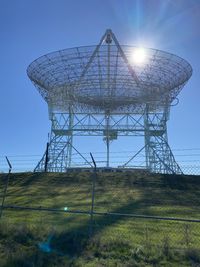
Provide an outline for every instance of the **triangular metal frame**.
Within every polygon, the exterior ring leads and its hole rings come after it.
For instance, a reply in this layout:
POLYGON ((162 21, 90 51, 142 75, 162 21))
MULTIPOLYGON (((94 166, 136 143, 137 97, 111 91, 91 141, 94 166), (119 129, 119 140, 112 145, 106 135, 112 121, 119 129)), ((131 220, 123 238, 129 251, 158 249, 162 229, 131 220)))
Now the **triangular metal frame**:
POLYGON ((138 87, 140 86, 140 82, 134 70, 130 64, 117 39, 111 29, 107 29, 105 33, 102 37, 99 43, 96 47, 90 58, 87 63, 82 72, 79 79, 75 85, 75 87, 78 87, 82 81, 86 74, 93 61, 99 50, 102 44, 105 42, 109 44, 113 43, 111 42, 113 41, 118 49, 120 54, 123 59, 125 64, 126 64, 129 71, 134 81, 137 85, 138 87))
MULTIPOLYGON (((133 125, 139 125, 145 136, 145 146, 141 149, 126 163, 121 166, 126 167, 144 148, 146 152, 146 168, 155 173, 161 171, 165 173, 182 173, 180 168, 176 162, 171 150, 168 144, 167 139, 166 123, 168 119, 169 110, 164 108, 161 112, 163 116, 163 119, 157 122, 156 127, 149 127, 148 124, 152 122, 148 119, 149 114, 152 115, 152 112, 147 109, 145 114, 141 114, 140 118, 136 120, 131 112, 125 114, 121 113, 121 118, 115 121, 113 112, 105 109, 105 114, 101 113, 104 119, 99 119, 98 114, 86 113, 88 114, 81 114, 84 118, 78 118, 77 114, 73 112, 73 102, 69 107, 69 111, 64 113, 54 113, 54 111, 50 111, 50 118, 52 122, 52 132, 49 144, 49 149, 53 151, 51 161, 45 160, 46 152, 34 171, 43 171, 45 168, 45 164, 47 164, 47 171, 63 171, 71 166, 72 149, 75 149, 78 154, 81 155, 74 147, 72 143, 73 139, 73 132, 77 126, 82 133, 85 128, 89 129, 87 119, 92 116, 98 126, 98 131, 102 131, 103 138, 105 141, 107 149, 107 160, 106 166, 109 167, 110 142, 112 141, 112 132, 116 133, 121 130, 120 123, 124 116, 129 119, 129 116, 133 121, 133 125), (159 154, 154 148, 151 143, 151 142, 163 152, 159 154), (152 160, 159 161, 159 164, 153 162, 152 160), (58 161, 58 159, 63 152, 63 156, 58 161), (161 134, 159 127, 160 127, 163 132, 161 134), (158 140, 157 135, 159 135, 160 141, 158 140), (61 120, 65 121, 62 123, 59 121, 61 120), (117 125, 117 129, 113 126, 117 125), (73 120, 77 120, 77 123, 73 120)), ((84 67, 78 79, 70 88, 69 93, 74 101, 78 101, 76 94, 70 94, 76 91, 83 82, 91 68, 93 67, 93 61, 95 64, 96 57, 98 63, 100 50, 102 46, 107 45, 107 73, 108 79, 106 82, 109 92, 111 79, 110 78, 110 54, 112 45, 117 48, 117 57, 121 58, 127 72, 130 76, 130 80, 136 88, 141 89, 141 84, 139 78, 136 73, 133 66, 128 59, 117 39, 111 29, 107 29, 92 53, 88 60, 84 63, 84 67)), ((156 122, 156 110, 153 118, 156 122)), ((127 127, 124 131, 128 132, 129 128, 127 127)), ((87 161, 82 155, 81 157, 87 162, 87 161)), ((90 134, 91 130, 87 130, 90 134)))

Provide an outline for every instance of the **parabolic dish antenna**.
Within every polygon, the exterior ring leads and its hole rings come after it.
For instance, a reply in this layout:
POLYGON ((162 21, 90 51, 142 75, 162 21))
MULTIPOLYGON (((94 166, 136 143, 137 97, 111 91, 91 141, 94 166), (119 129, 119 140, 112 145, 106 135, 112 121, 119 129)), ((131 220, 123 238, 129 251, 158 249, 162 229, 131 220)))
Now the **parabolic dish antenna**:
MULTIPOLYGON (((38 89, 42 96, 48 104, 50 115, 52 122, 52 138, 50 141, 54 147, 59 144, 53 143, 56 139, 56 136, 64 136, 71 139, 67 141, 66 147, 70 146, 73 135, 84 133, 84 128, 88 135, 92 134, 103 135, 107 141, 107 150, 109 150, 109 143, 113 136, 133 134, 135 130, 145 136, 145 146, 147 157, 146 167, 152 171, 173 172, 177 165, 171 154, 171 151, 168 146, 166 132, 166 122, 168 119, 169 108, 173 101, 192 74, 192 69, 189 63, 185 60, 177 56, 170 53, 154 49, 146 48, 139 48, 134 46, 120 45, 114 34, 111 30, 107 30, 97 46, 84 46, 61 50, 47 54, 37 59, 30 64, 27 70, 28 76, 38 89), (151 140, 155 134, 164 140, 165 146, 160 147, 164 152, 158 157, 149 152, 154 149, 159 154, 156 142, 151 140), (140 125, 129 125, 128 119, 126 123, 118 116, 127 116, 132 117, 141 115, 140 125), (91 125, 82 117, 85 116, 96 116, 91 125), (157 168, 153 162, 155 158, 159 159, 161 167, 157 168), (62 118, 66 117, 63 123, 59 124, 58 114, 62 114, 62 118), (151 122, 153 116, 159 116, 163 117, 151 122), (152 125, 154 125, 154 129, 151 129, 152 125)), ((68 153, 66 162, 62 162, 62 168, 55 167, 56 158, 59 158, 61 152, 52 152, 52 158, 49 162, 49 170, 53 171, 57 170, 62 171, 69 167, 71 163, 71 156, 68 148, 68 153)), ((109 166, 108 154, 107 156, 107 166, 109 166)), ((138 117, 132 121, 139 121, 138 117)))

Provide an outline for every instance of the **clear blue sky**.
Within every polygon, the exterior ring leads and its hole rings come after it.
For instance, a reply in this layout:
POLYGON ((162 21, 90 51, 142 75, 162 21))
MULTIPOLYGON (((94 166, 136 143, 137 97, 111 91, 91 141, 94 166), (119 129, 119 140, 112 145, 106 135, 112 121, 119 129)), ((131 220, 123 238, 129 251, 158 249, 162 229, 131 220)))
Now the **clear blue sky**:
MULTIPOLYGON (((200 36, 200 0, 69 0, 0 0, 0 89, 0 155, 37 154, 43 154, 50 126, 48 119, 47 106, 26 75, 26 68, 36 58, 49 52, 68 47, 97 44, 107 28, 111 28, 121 44, 140 45, 164 50, 178 55, 189 61, 193 68, 193 76, 179 95, 180 104, 172 108, 168 128, 169 144, 174 148, 200 147, 200 36)), ((97 150, 103 150, 100 144, 97 150)), ((130 148, 130 137, 129 139, 129 150, 130 148)))

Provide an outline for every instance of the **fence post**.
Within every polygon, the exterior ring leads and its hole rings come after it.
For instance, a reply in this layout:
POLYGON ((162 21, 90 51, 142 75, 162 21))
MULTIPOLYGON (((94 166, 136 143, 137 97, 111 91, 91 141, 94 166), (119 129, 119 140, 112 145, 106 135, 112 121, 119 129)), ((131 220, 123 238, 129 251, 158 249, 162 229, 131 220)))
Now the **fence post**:
POLYGON ((94 165, 92 179, 92 201, 91 206, 90 217, 90 221, 89 236, 91 237, 93 234, 93 223, 94 217, 93 219, 94 205, 95 193, 96 177, 97 176, 96 169, 96 163, 93 157, 92 153, 90 153, 90 155, 92 159, 94 165))
POLYGON ((1 207, 0 214, 0 218, 2 218, 4 204, 6 196, 8 186, 11 172, 12 170, 12 166, 10 162, 7 157, 6 155, 6 160, 8 164, 9 167, 9 171, 6 177, 6 182, 3 194, 3 197, 1 207))

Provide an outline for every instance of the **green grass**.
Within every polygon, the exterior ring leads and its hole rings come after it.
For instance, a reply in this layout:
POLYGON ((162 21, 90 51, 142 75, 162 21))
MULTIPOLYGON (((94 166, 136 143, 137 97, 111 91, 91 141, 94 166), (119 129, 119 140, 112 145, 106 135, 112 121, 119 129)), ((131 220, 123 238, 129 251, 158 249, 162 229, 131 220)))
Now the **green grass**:
MULTIPOLYGON (((66 213, 54 213, 38 211, 10 210, 5 209, 0 224, 0 266, 38 266, 128 266, 198 266, 200 262, 200 223, 193 223, 122 217, 118 216, 100 215, 94 215, 94 233, 92 237, 88 237, 90 216, 86 214, 81 215, 66 213), (51 235, 50 245, 53 250, 50 254, 40 250, 39 244, 47 241, 51 235)), ((95 193, 95 211, 102 212, 127 213, 156 216, 200 219, 200 176, 184 176, 149 174, 143 172, 127 173, 98 174, 95 193)), ((92 174, 86 173, 64 174, 53 173, 49 174, 28 173, 24 174, 11 174, 5 205, 12 205, 62 209, 67 206, 70 211, 90 211, 91 205, 92 174)), ((0 193, 5 185, 5 175, 0 175, 0 193)))

